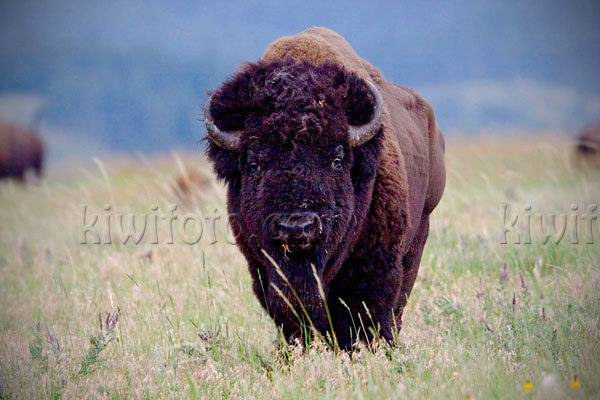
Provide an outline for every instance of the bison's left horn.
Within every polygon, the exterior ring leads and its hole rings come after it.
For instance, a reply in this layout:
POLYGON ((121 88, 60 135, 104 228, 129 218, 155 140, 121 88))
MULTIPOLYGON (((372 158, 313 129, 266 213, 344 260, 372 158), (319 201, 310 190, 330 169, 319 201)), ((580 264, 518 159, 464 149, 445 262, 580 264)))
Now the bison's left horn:
POLYGON ((383 102, 382 97, 378 89, 371 82, 364 80, 370 89, 375 101, 375 108, 374 106, 373 116, 369 122, 361 126, 350 126, 349 133, 349 142, 351 147, 359 146, 365 143, 375 136, 381 126, 383 107, 383 102))
POLYGON ((234 151, 240 151, 240 138, 243 131, 223 131, 218 128, 211 117, 210 108, 212 96, 210 96, 204 106, 204 119, 208 136, 213 143, 227 150, 234 151))

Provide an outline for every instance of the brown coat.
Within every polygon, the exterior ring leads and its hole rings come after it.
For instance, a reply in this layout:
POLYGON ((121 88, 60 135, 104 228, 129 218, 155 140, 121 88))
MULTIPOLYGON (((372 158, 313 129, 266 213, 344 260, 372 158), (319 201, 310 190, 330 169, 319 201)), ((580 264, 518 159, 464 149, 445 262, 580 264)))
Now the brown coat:
POLYGON ((35 131, 19 127, 8 122, 0 120, 0 178, 15 178, 19 180, 23 180, 27 170, 33 169, 39 178, 42 172, 44 149, 43 143, 35 131))
POLYGON ((585 168, 585 167, 600 168, 600 123, 587 128, 580 133, 576 140, 575 155, 577 163, 580 167, 585 168))

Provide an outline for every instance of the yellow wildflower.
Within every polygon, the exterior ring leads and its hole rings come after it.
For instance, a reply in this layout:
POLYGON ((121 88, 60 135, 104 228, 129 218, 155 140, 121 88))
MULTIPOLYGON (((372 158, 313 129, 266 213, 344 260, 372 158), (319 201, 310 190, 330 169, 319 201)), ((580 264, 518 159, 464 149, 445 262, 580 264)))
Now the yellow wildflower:
POLYGON ((523 390, 526 391, 532 390, 533 386, 531 382, 530 381, 526 381, 523 386, 523 390))
POLYGON ((572 384, 571 382, 571 387, 577 389, 578 389, 580 385, 579 384, 578 377, 579 376, 575 375, 572 384))

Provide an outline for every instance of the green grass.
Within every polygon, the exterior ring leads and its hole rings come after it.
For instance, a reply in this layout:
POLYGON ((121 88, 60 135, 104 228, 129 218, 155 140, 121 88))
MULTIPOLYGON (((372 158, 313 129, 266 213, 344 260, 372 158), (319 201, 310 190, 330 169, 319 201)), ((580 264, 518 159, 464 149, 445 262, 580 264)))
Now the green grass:
MULTIPOLYGON (((530 138, 517 141, 450 142, 447 150, 448 186, 434 217, 419 276, 404 316, 404 327, 394 348, 376 342, 352 355, 342 352, 336 356, 326 343, 316 340, 307 351, 279 346, 277 330, 254 297, 244 258, 225 239, 224 188, 212 180, 203 192, 183 205, 171 188, 173 177, 182 169, 178 157, 108 160, 56 170, 41 185, 20 186, 10 182, 0 182, 0 397, 17 398, 295 398, 438 398, 442 399, 535 398, 600 398, 600 234, 596 220, 594 244, 571 244, 567 237, 557 244, 542 244, 535 232, 532 244, 500 244, 500 204, 509 203, 514 213, 531 203, 533 213, 569 213, 572 202, 583 206, 600 200, 600 174, 581 172, 572 167, 569 145, 556 138, 530 138), (112 213, 151 214, 152 204, 165 214, 169 203, 180 203, 179 218, 191 211, 211 218, 218 214, 215 244, 208 223, 198 244, 186 245, 179 229, 172 245, 166 243, 166 222, 159 226, 160 245, 145 239, 139 244, 81 245, 81 203, 100 215, 108 202, 112 213), (107 314, 119 310, 119 320, 106 322, 107 314), (576 374, 580 385, 578 390, 570 386, 576 374), (533 383, 530 392, 522 388, 526 381, 533 383)), ((188 155, 182 159, 189 170, 210 171, 202 157, 188 155)))

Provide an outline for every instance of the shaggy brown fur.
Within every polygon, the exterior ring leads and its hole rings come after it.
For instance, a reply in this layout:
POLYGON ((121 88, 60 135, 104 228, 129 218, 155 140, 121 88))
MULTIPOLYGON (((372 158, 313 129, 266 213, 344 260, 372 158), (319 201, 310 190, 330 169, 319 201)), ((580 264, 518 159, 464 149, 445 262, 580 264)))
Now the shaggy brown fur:
POLYGON ((600 124, 597 124, 584 129, 576 139, 575 156, 578 165, 583 168, 587 167, 600 168, 600 124))
POLYGON ((42 175, 44 148, 43 143, 35 131, 18 127, 8 122, 0 120, 0 178, 14 178, 20 181, 24 180, 26 171, 30 169, 34 170, 38 178, 42 175))
POLYGON ((281 265, 300 301, 304 303, 312 323, 321 333, 330 329, 310 266, 314 265, 323 284, 336 335, 342 347, 350 347, 362 320, 365 326, 375 325, 385 339, 392 339, 395 327, 400 328, 402 313, 416 278, 429 227, 429 216, 440 200, 445 186, 444 141, 431 107, 412 90, 387 82, 379 71, 357 55, 339 34, 324 28, 311 28, 295 36, 279 39, 270 45, 259 63, 246 65, 213 95, 210 112, 218 128, 229 130, 242 129, 242 151, 235 153, 209 144, 208 152, 218 176, 228 182, 228 205, 237 242, 247 259, 254 282, 254 292, 289 339, 299 335, 296 317, 280 297, 282 292, 295 307, 295 294, 259 250, 264 249, 281 265), (323 237, 307 252, 282 252, 265 234, 261 221, 273 213, 300 210, 313 210, 323 221, 323 237), (348 124, 369 120, 373 107, 364 80, 373 82, 381 93, 384 103, 383 124, 377 135, 366 144, 352 148, 347 145, 348 124), (340 150, 345 157, 337 172, 332 172, 327 165, 340 150))

